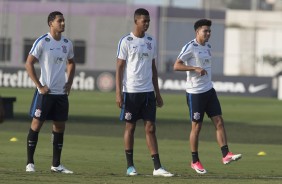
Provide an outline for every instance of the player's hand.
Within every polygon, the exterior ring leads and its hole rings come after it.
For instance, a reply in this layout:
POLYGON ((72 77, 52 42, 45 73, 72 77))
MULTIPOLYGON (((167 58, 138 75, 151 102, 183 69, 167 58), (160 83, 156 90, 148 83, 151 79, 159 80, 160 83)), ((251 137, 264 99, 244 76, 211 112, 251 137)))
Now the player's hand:
POLYGON ((199 76, 207 75, 207 71, 205 69, 198 67, 196 67, 195 70, 195 72, 199 74, 199 76))
POLYGON ((68 96, 70 94, 71 86, 71 84, 69 83, 65 83, 64 90, 64 91, 68 96))
POLYGON ((164 105, 163 100, 161 96, 162 95, 156 95, 156 106, 158 107, 162 107, 164 105))
POLYGON ((41 95, 42 94, 44 95, 50 93, 50 90, 47 85, 43 85, 45 86, 42 86, 38 88, 41 95))
POLYGON ((119 108, 122 108, 123 102, 123 98, 121 94, 117 94, 116 97, 116 103, 119 108))

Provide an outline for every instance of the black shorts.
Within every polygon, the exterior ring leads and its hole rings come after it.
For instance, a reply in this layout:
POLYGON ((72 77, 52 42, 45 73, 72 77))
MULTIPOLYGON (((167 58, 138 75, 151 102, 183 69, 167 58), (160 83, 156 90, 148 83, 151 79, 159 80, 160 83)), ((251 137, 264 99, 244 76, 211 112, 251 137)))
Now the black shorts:
POLYGON ((124 92, 123 95, 123 104, 120 115, 120 120, 133 123, 135 122, 139 119, 143 119, 144 121, 148 121, 155 122, 156 118, 156 101, 154 92, 133 93, 128 93, 124 92))
POLYGON ((217 97, 216 91, 213 88, 208 91, 200 94, 196 94, 186 93, 188 108, 189 106, 190 117, 193 122, 203 122, 204 114, 205 113, 207 113, 208 117, 213 117, 218 115, 222 115, 222 113, 220 103, 217 97))
POLYGON ((68 97, 66 94, 62 95, 57 95, 49 94, 43 95, 39 93, 37 89, 36 88, 30 110, 30 116, 33 118, 39 119, 41 121, 49 120, 58 121, 64 121, 68 120, 68 116, 69 106, 68 97))

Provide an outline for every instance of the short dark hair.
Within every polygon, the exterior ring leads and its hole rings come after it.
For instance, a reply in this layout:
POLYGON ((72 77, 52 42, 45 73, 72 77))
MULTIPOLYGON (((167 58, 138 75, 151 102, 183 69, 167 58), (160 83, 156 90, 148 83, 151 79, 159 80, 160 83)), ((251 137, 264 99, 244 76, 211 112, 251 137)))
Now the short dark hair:
POLYGON ((212 21, 207 19, 201 19, 197 21, 196 21, 194 25, 194 29, 195 31, 200 27, 205 26, 209 26, 209 28, 212 24, 212 21))
POLYGON ((143 8, 139 8, 135 10, 134 16, 134 20, 137 18, 135 17, 142 15, 149 16, 149 12, 145 9, 143 8))
POLYGON ((56 16, 59 15, 64 15, 62 13, 58 11, 53 11, 55 12, 51 12, 48 16, 47 22, 48 26, 50 26, 49 23, 51 21, 55 20, 56 16))

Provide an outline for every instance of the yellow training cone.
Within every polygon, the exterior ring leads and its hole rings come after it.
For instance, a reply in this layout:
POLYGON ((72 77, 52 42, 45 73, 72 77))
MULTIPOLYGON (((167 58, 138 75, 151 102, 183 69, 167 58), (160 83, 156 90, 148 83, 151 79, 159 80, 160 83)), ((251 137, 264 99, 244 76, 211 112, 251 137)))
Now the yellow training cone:
POLYGON ((263 151, 261 151, 256 154, 259 156, 265 156, 267 154, 263 151))
POLYGON ((15 137, 13 137, 9 140, 12 142, 17 142, 19 140, 15 137))

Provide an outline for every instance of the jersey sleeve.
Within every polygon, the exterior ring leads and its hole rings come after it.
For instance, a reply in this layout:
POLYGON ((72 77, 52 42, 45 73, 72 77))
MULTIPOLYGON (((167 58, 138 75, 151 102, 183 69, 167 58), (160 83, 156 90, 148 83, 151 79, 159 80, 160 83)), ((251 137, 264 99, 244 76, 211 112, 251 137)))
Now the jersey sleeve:
POLYGON ((119 41, 117 53, 117 58, 119 59, 126 60, 128 55, 128 49, 126 40, 124 37, 119 41))
POLYGON ((193 46, 192 48, 191 44, 186 44, 182 49, 178 57, 178 59, 182 60, 183 61, 188 61, 192 56, 193 46))
POLYGON ((153 59, 156 59, 157 57, 157 47, 155 39, 154 42, 154 48, 153 59))
POLYGON ((74 52, 73 45, 71 41, 69 41, 69 52, 67 58, 68 59, 72 59, 74 56, 74 52))
POLYGON ((33 44, 33 45, 29 53, 31 55, 32 55, 38 59, 39 59, 42 53, 43 47, 42 40, 37 39, 33 44))

